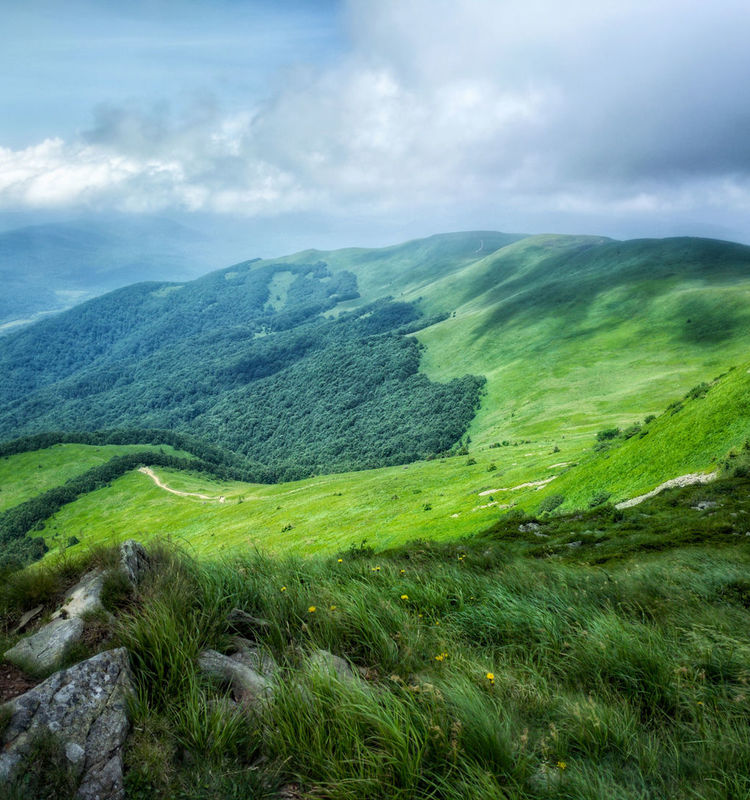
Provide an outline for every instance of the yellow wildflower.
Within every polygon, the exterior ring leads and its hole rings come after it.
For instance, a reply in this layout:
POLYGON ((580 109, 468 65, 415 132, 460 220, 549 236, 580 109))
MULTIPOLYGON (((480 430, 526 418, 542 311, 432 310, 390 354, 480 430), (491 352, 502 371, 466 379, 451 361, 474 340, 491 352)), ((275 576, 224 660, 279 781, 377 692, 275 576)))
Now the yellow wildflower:
POLYGON ((400 597, 401 600, 408 600, 409 598, 407 594, 402 594, 400 597))
POLYGON ((405 569, 400 569, 400 574, 405 574, 405 569))
POLYGON ((448 657, 448 653, 446 652, 441 652, 441 653, 435 656, 435 660, 439 661, 443 661, 448 657))
POLYGON ((560 770, 564 770, 568 767, 567 766, 566 762, 562 761, 558 761, 556 765, 560 770))
POLYGON ((286 586, 282 586, 280 590, 282 592, 288 591, 286 586))
POLYGON ((331 605, 330 607, 330 611, 335 611, 337 608, 337 606, 335 605, 331 605))
POLYGON ((494 673, 490 672, 487 672, 486 675, 487 680, 493 685, 494 685, 495 678, 494 673))
POLYGON ((308 612, 311 613, 315 613, 316 611, 316 606, 311 606, 308 608, 308 612))
POLYGON ((341 563, 343 562, 343 558, 338 558, 337 561, 337 563, 341 563))

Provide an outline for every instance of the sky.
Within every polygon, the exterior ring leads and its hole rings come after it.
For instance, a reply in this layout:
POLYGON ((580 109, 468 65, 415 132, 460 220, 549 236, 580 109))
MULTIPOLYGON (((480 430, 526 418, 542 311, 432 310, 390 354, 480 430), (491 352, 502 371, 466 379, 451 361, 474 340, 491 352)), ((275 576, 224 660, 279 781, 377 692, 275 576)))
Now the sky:
POLYGON ((488 229, 528 233, 591 233, 618 237, 700 235, 750 242, 750 4, 745 0, 369 0, 65 0, 0 1, 0 214, 26 220, 120 214, 156 214, 219 231, 243 231, 252 255, 275 255, 309 246, 378 245, 448 230, 488 229))

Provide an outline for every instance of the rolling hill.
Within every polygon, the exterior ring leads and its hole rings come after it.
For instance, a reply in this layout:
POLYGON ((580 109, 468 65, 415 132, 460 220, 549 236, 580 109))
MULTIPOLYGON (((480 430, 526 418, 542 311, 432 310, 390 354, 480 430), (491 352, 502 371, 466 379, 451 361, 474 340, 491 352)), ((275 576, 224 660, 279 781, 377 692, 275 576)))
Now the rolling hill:
MULTIPOLYGON (((379 250, 307 251, 280 260, 244 262, 185 284, 139 284, 98 298, 0 341, 3 382, 0 427, 4 439, 49 430, 170 428, 226 448, 217 462, 233 464, 234 478, 153 466, 153 478, 134 470, 65 504, 37 528, 55 549, 72 536, 93 545, 132 535, 171 535, 203 553, 252 545, 275 551, 326 551, 365 540, 381 548, 417 538, 438 539, 469 535, 490 525, 505 508, 537 514, 545 506, 563 511, 632 498, 684 473, 711 472, 750 435, 748 355, 750 342, 750 247, 697 238, 617 242, 600 237, 521 236, 474 232, 440 235, 379 250), (596 433, 618 431, 598 443, 596 433)), ((51 475, 60 460, 59 447, 28 457, 51 475)), ((83 442, 72 458, 87 459, 83 442)))

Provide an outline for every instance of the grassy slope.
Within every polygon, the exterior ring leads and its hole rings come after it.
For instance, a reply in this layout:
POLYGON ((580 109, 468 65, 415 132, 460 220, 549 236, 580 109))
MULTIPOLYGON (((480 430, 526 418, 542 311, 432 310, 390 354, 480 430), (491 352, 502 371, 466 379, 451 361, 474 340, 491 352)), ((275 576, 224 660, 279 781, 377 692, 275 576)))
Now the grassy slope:
POLYGON ((63 483, 72 478, 119 455, 146 450, 162 450, 166 453, 187 457, 190 455, 169 446, 141 445, 115 445, 95 446, 75 444, 60 444, 44 450, 24 453, 0 458, 0 511, 19 504, 63 483))
POLYGON ((427 349, 421 365, 430 378, 443 381, 466 371, 487 376, 488 394, 470 432, 477 443, 508 439, 588 435, 602 427, 659 412, 666 404, 695 384, 746 360, 750 347, 750 248, 707 240, 685 239, 621 242, 584 237, 531 237, 509 246, 434 286, 436 300, 463 295, 455 316, 418 334, 427 349))
MULTIPOLYGON (((663 798, 746 799, 750 785, 749 675, 750 540, 746 535, 750 480, 746 477, 675 491, 615 516, 607 509, 543 520, 536 531, 520 530, 518 519, 507 518, 474 540, 421 544, 378 554, 360 550, 324 558, 265 558, 246 552, 236 559, 186 560, 165 549, 152 553, 154 568, 133 598, 118 580, 108 582, 107 607, 119 616, 114 628, 101 618, 88 621, 87 648, 128 647, 137 689, 131 732, 125 748, 126 789, 131 800, 171 797, 202 800, 278 797, 281 785, 297 783, 301 796, 348 800, 455 800, 494 799, 659 800, 663 798), (273 700, 254 713, 230 713, 223 689, 200 674, 196 661, 204 647, 232 653, 234 630, 226 615, 236 606, 269 622, 253 634, 280 667, 273 700), (315 648, 326 648, 361 669, 360 677, 341 680, 312 669, 307 655, 315 648), (708 512, 694 509, 700 499, 715 503, 708 512)), ((25 610, 41 602, 51 611, 62 589, 90 566, 85 560, 65 559, 12 577, 0 587, 0 621, 10 629, 25 610)), ((116 551, 95 556, 100 567, 116 564, 116 551)), ((51 777, 42 761, 35 771, 41 785, 51 777)), ((10 797, 43 796, 27 788, 10 797)))
POLYGON ((473 448, 471 455, 476 464, 461 456, 384 469, 324 476, 297 482, 270 486, 212 482, 204 476, 159 469, 155 470, 172 489, 226 498, 226 502, 170 495, 138 472, 123 476, 112 485, 77 500, 50 519, 45 535, 51 547, 75 534, 87 547, 134 535, 144 538, 175 536, 202 555, 254 545, 270 552, 330 552, 365 540, 379 550, 417 538, 443 539, 474 534, 497 519, 503 505, 512 504, 532 513, 548 494, 564 494, 566 508, 585 507, 596 492, 609 491, 615 501, 643 493, 665 480, 690 471, 711 470, 730 448, 740 446, 750 433, 750 377, 746 364, 718 381, 703 398, 688 401, 676 415, 666 411, 648 426, 648 435, 616 444, 606 452, 593 451, 594 437, 589 437, 583 454, 578 441, 559 439, 559 453, 544 442, 497 448, 473 448), (519 484, 557 476, 546 487, 511 490, 519 484), (493 462, 498 469, 487 471, 493 462))

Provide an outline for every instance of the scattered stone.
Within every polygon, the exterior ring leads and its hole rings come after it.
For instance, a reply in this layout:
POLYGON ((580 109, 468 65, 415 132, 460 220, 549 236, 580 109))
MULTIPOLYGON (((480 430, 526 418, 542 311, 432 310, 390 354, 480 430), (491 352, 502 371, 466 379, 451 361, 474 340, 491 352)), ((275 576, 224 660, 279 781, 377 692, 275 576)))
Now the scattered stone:
POLYGON ((2 738, 3 751, 0 755, 0 784, 23 772, 24 761, 37 736, 50 733, 59 738, 72 772, 78 782, 77 799, 82 800, 124 800, 121 751, 129 726, 126 714, 126 700, 132 689, 132 681, 125 647, 99 654, 73 667, 56 673, 34 688, 6 704, 11 716, 2 738))
POLYGON ((201 653, 198 660, 198 667, 207 675, 230 687, 236 700, 245 704, 253 704, 269 699, 274 691, 269 681, 253 669, 245 664, 212 650, 206 650, 201 653))
POLYGON ((718 502, 714 501, 701 501, 690 507, 694 510, 698 510, 701 511, 718 507, 718 502))
POLYGON ((138 585, 149 568, 150 562, 148 555, 144 547, 139 543, 131 539, 120 544, 120 568, 133 586, 138 585))
POLYGON ((33 673, 42 673, 55 668, 61 661, 69 647, 81 638, 85 626, 79 616, 69 619, 57 619, 44 626, 34 634, 23 639, 4 654, 6 659, 20 667, 33 673))
POLYGON ((258 630, 267 628, 271 625, 269 621, 252 615, 239 608, 233 608, 227 616, 227 622, 238 631, 246 635, 254 637, 258 630))
POLYGON ((53 620, 60 618, 66 619, 79 618, 86 614, 102 610, 101 595, 103 586, 104 576, 100 570, 93 570, 82 577, 78 584, 68 591, 62 605, 52 616, 53 620))
POLYGON ((330 651, 322 649, 315 649, 310 656, 309 663, 315 668, 326 671, 335 673, 340 680, 345 681, 351 681, 354 677, 354 673, 349 663, 344 659, 331 653, 330 651))
POLYGON ((23 614, 19 623, 13 631, 11 635, 16 635, 23 631, 31 621, 37 617, 43 611, 43 605, 38 605, 37 607, 23 614))
POLYGON ((519 532, 525 533, 530 532, 535 532, 540 531, 541 527, 538 523, 534 522, 530 522, 519 525, 519 532))
POLYGON ((571 542, 567 543, 567 547, 573 549, 580 547, 584 543, 581 541, 573 541, 575 542, 571 542))
POLYGON ((538 538, 550 538, 548 534, 546 534, 539 532, 534 532, 534 536, 538 538))
POLYGON ((229 656, 231 659, 247 666, 266 678, 271 678, 278 672, 278 666, 274 659, 264 650, 248 640, 241 637, 233 637, 233 644, 237 648, 237 652, 229 656))

